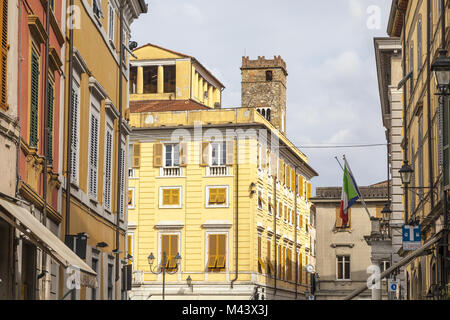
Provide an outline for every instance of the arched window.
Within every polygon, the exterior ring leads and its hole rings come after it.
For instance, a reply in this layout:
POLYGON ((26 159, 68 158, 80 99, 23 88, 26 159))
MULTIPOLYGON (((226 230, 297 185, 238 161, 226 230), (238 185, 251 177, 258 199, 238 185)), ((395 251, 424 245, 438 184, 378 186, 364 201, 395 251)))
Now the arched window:
POLYGON ((267 109, 266 116, 266 118, 269 122, 270 120, 271 109, 269 109, 271 108, 267 109))
POLYGON ((262 109, 262 113, 261 113, 263 117, 266 117, 266 114, 265 109, 262 109))

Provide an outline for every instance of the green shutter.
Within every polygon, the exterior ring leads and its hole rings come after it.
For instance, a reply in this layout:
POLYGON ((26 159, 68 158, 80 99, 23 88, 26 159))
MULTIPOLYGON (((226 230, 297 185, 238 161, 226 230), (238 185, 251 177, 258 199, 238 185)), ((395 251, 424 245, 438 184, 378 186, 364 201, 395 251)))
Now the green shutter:
POLYGON ((52 83, 49 83, 48 92, 48 99, 47 120, 47 155, 46 153, 48 164, 52 164, 53 146, 53 126, 54 104, 54 88, 52 83))
POLYGON ((38 140, 38 115, 39 93, 39 58, 33 50, 31 60, 31 81, 30 88, 31 86, 30 109, 30 146, 37 148, 38 140))

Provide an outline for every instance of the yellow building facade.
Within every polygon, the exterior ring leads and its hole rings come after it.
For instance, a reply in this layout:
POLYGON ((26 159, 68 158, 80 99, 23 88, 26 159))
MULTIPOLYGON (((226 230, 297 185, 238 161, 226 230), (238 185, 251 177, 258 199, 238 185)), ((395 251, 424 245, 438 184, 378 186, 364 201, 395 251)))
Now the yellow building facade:
MULTIPOLYGON (((404 224, 421 224, 422 245, 438 240, 438 242, 430 247, 426 254, 416 258, 406 265, 404 277, 405 284, 403 292, 405 299, 421 300, 429 297, 439 299, 448 299, 448 285, 450 270, 445 254, 449 256, 448 247, 448 232, 445 231, 446 195, 449 183, 448 130, 448 100, 443 107, 443 128, 439 123, 440 106, 436 80, 431 68, 439 54, 442 41, 442 28, 441 24, 444 18, 448 27, 450 13, 447 0, 443 3, 439 0, 418 1, 399 0, 393 1, 387 31, 392 40, 397 40, 401 46, 401 55, 402 63, 397 62, 391 72, 394 76, 402 73, 403 79, 400 83, 396 82, 391 85, 403 89, 401 99, 396 99, 403 106, 401 139, 396 140, 401 143, 403 155, 403 164, 407 163, 413 171, 410 184, 403 191, 404 224)), ((448 51, 448 35, 446 31, 444 45, 448 51)), ((410 252, 399 249, 398 254, 405 256, 410 252)), ((398 117, 399 111, 392 115, 398 117)))
MULTIPOLYGON (((70 172, 70 204, 67 203, 68 175, 64 175, 64 188, 62 196, 63 229, 62 238, 67 240, 68 235, 78 240, 80 235, 88 235, 84 260, 97 274, 97 288, 81 287, 71 299, 110 300, 123 299, 126 295, 122 287, 123 266, 127 264, 125 253, 127 244, 125 235, 127 223, 126 200, 126 173, 127 141, 130 129, 126 119, 128 98, 129 62, 128 55, 125 51, 122 71, 120 67, 120 11, 123 4, 123 30, 124 44, 127 45, 130 37, 130 24, 141 14, 147 12, 147 6, 143 0, 112 1, 100 0, 75 0, 73 10, 69 18, 73 24, 73 56, 70 57, 69 42, 66 49, 64 61, 73 63, 72 78, 66 77, 65 87, 73 90, 65 90, 65 106, 63 136, 63 173, 70 172), (120 101, 119 80, 123 82, 122 101, 120 101), (122 182, 117 178, 121 172, 122 182), (123 106, 120 114, 120 102, 123 106), (70 154, 70 161, 66 160, 70 154), (119 195, 121 200, 117 201, 119 195)), ((66 275, 61 272, 59 289, 62 295, 67 293, 66 275)), ((70 64, 65 62, 64 72, 70 76, 70 64)), ((65 28, 66 35, 69 40, 71 36, 70 28, 65 28)), ((69 0, 65 6, 69 8, 69 0)))
MULTIPOLYGON (((129 253, 133 258, 133 282, 132 299, 161 299, 163 291, 166 299, 305 299, 304 292, 309 286, 305 265, 310 264, 310 213, 311 179, 318 174, 309 166, 307 157, 292 144, 283 133, 255 108, 219 108, 209 101, 199 99, 194 88, 180 103, 166 98, 165 102, 143 101, 140 94, 130 96, 130 124, 132 131, 130 138, 128 224, 129 253), (165 275, 153 273, 162 265, 169 271, 165 275), (175 258, 178 253, 182 257, 178 267, 175 258), (153 265, 149 264, 149 255, 154 257, 153 265)), ((145 61, 172 59, 170 51, 160 57, 160 47, 148 46, 134 51, 138 58, 132 65, 145 61)), ((177 73, 176 78, 192 79, 186 87, 196 88, 197 82, 194 63, 177 73)), ((210 91, 208 82, 202 93, 210 91)))

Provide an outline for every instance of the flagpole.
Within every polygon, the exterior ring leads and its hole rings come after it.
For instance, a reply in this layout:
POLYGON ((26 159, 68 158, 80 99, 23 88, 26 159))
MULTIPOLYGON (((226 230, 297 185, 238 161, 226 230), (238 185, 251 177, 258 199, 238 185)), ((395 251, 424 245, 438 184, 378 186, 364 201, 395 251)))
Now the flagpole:
POLYGON ((359 192, 360 199, 370 219, 372 218, 366 205, 364 199, 362 195, 362 192, 360 192, 359 188, 357 185, 356 181, 354 180, 354 176, 346 159, 345 155, 343 155, 344 162, 347 167, 349 171, 349 172, 353 178, 352 180, 352 184, 354 184, 354 186, 359 192))

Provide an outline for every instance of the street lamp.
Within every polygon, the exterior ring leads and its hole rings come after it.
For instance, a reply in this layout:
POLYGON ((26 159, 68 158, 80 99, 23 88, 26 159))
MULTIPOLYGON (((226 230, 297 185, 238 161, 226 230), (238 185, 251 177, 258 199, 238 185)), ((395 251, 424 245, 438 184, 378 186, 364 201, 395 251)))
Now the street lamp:
POLYGON ((435 61, 431 66, 431 69, 434 73, 438 88, 440 92, 442 91, 447 92, 450 85, 450 58, 446 56, 447 51, 445 49, 441 49, 438 57, 435 61))
POLYGON ((414 172, 410 165, 409 166, 408 161, 404 161, 404 163, 402 167, 399 171, 401 177, 402 183, 403 184, 407 186, 410 183, 412 174, 414 172))
POLYGON ((392 211, 390 208, 390 204, 388 203, 387 202, 381 212, 382 214, 382 221, 380 221, 381 226, 383 227, 383 230, 386 235, 387 232, 387 236, 390 237, 390 233, 389 224, 391 217, 392 211))
POLYGON ((148 257, 148 261, 150 268, 150 270, 152 273, 157 275, 162 273, 163 275, 163 280, 162 297, 164 301, 165 299, 165 275, 166 273, 170 274, 174 274, 178 272, 178 266, 180 265, 181 261, 181 257, 178 252, 175 257, 173 257, 176 267, 172 267, 168 266, 167 265, 171 263, 170 259, 170 257, 168 261, 165 250, 162 254, 162 259, 161 264, 154 269, 153 265, 155 258, 152 251, 148 257))

